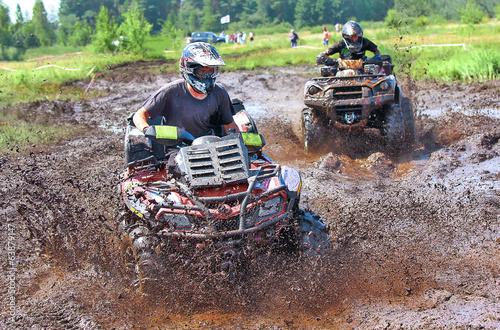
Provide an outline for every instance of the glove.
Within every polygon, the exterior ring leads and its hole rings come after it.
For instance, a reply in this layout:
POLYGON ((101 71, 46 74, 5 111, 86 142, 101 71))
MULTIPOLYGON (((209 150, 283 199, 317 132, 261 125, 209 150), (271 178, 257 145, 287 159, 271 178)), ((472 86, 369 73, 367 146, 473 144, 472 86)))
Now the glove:
POLYGON ((327 66, 334 66, 336 62, 336 59, 328 58, 325 62, 324 64, 327 66))
POLYGON ((154 125, 148 127, 144 129, 144 133, 146 137, 161 144, 169 146, 173 146, 178 145, 182 143, 191 143, 195 138, 188 132, 181 128, 173 126, 161 125, 154 125))
POLYGON ((327 60, 329 58, 327 54, 323 53, 320 53, 316 58, 316 65, 323 65, 327 60))

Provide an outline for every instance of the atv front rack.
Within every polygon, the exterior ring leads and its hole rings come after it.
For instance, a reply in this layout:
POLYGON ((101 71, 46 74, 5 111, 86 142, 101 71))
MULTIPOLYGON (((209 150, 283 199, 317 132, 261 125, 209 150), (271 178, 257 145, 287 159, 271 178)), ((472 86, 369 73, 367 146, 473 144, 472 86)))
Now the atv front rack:
POLYGON ((183 194, 187 196, 195 205, 186 205, 170 203, 156 204, 154 210, 159 214, 163 212, 171 212, 175 210, 182 210, 186 213, 200 212, 208 222, 208 226, 209 232, 205 233, 200 232, 180 231, 164 228, 157 233, 166 237, 171 237, 197 239, 218 239, 243 235, 259 231, 276 223, 290 216, 290 211, 282 212, 257 225, 249 227, 247 224, 247 206, 253 201, 259 201, 287 193, 287 187, 281 184, 258 195, 253 194, 256 183, 265 179, 277 176, 280 167, 276 164, 268 164, 253 170, 256 174, 248 178, 248 187, 246 191, 222 196, 199 197, 194 195, 187 185, 177 182, 175 184, 183 194), (238 229, 221 231, 216 229, 213 222, 215 220, 206 204, 222 204, 236 200, 242 200, 240 210, 238 217, 238 229))

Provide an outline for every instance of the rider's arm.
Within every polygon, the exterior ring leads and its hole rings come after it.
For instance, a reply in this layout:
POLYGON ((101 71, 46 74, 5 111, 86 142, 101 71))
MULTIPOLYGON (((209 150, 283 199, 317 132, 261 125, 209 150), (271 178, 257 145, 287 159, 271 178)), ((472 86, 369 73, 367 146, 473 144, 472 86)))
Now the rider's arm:
POLYGON ((137 128, 142 131, 145 129, 143 128, 149 127, 149 124, 147 122, 147 118, 151 117, 150 116, 146 109, 143 107, 137 111, 133 117, 133 121, 136 127, 137 128))
POLYGON ((225 130, 226 134, 230 134, 230 129, 232 133, 236 133, 240 132, 238 127, 234 121, 233 122, 227 125, 223 125, 223 126, 225 130))
POLYGON ((377 48, 374 53, 374 55, 381 55, 381 53, 378 48, 377 48))

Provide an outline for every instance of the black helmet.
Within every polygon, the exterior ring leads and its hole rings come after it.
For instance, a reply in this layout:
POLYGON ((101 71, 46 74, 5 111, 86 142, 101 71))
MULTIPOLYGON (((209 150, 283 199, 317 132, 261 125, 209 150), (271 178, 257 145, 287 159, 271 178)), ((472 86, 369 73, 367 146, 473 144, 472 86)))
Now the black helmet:
POLYGON ((342 32, 343 38, 348 48, 352 52, 357 52, 361 50, 362 45, 363 41, 362 37, 363 35, 363 30, 359 24, 354 21, 348 21, 343 27, 342 32), (353 40, 353 35, 358 37, 356 41, 353 40))
POLYGON ((224 66, 225 63, 215 48, 210 44, 202 42, 196 42, 188 45, 184 48, 179 63, 179 69, 185 80, 194 88, 198 91, 206 95, 207 95, 212 91, 215 84, 215 80, 219 73, 219 66, 224 66), (205 70, 207 69, 214 69, 212 70, 205 70))

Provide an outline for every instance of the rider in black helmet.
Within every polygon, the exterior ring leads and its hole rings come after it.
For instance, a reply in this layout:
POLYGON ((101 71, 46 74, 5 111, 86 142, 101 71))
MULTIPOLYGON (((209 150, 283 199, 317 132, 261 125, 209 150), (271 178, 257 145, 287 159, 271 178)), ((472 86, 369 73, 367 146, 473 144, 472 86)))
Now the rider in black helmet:
POLYGON ((359 24, 353 21, 349 21, 343 26, 342 33, 343 39, 334 44, 324 52, 319 54, 316 60, 316 64, 324 64, 329 62, 327 61, 333 61, 327 56, 339 53, 340 59, 346 59, 353 60, 365 58, 365 51, 370 51, 374 53, 374 55, 380 55, 380 52, 375 44, 368 39, 363 37, 363 30, 359 24))
POLYGON ((184 48, 179 63, 179 68, 183 78, 167 84, 147 99, 141 108, 134 114, 133 119, 135 126, 145 132, 149 126, 147 119, 151 117, 153 119, 158 116, 163 116, 167 125, 180 127, 195 137, 203 136, 223 126, 226 133, 239 131, 232 117, 232 106, 230 98, 226 90, 214 82, 219 73, 219 67, 226 65, 216 49, 208 43, 196 42, 188 45, 184 48))

